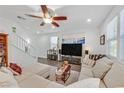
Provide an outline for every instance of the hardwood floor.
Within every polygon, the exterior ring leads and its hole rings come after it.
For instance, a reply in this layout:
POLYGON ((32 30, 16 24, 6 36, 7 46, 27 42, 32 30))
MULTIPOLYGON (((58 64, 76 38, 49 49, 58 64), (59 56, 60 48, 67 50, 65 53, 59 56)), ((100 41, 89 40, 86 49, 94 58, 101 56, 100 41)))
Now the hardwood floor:
MULTIPOLYGON (((38 58, 38 62, 41 63, 53 66, 60 67, 61 66, 63 62, 56 61, 50 60, 49 60, 46 58, 38 58)), ((71 69, 76 71, 80 72, 81 68, 81 65, 69 64, 71 65, 71 69)))

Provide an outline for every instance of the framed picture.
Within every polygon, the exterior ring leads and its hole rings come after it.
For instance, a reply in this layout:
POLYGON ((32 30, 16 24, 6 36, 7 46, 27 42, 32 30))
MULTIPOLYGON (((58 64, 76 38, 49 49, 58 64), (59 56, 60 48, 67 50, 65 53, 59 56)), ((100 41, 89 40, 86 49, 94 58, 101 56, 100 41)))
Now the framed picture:
POLYGON ((103 36, 100 36, 100 45, 104 45, 105 43, 105 35, 101 35, 103 36))

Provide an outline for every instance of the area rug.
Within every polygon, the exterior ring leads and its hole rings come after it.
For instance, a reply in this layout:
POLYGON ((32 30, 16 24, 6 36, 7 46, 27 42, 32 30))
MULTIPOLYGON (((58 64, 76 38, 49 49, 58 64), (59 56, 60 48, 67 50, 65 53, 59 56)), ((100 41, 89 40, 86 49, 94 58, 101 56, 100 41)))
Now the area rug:
POLYGON ((67 81, 64 83, 65 82, 58 80, 57 82, 55 76, 55 72, 57 68, 58 67, 51 66, 50 72, 50 76, 49 76, 48 80, 54 81, 55 82, 66 86, 75 82, 78 81, 79 73, 78 71, 71 70, 71 74, 67 81))

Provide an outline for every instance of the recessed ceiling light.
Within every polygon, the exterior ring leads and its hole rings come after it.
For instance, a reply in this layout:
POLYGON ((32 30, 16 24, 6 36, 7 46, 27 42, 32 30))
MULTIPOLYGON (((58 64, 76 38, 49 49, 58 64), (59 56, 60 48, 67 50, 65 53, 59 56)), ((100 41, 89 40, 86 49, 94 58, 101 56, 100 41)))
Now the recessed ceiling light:
POLYGON ((89 23, 92 21, 89 17, 87 20, 88 24, 89 23))
POLYGON ((40 31, 35 32, 38 34, 40 34, 40 31))

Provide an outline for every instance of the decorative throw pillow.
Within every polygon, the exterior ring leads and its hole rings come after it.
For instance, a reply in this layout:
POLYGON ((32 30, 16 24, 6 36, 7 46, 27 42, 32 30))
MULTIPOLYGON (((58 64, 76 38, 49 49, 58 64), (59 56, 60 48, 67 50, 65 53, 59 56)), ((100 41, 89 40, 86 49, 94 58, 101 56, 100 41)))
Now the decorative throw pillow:
POLYGON ((87 60, 87 64, 93 67, 95 63, 95 60, 89 59, 87 60))
POLYGON ((14 63, 10 63, 10 66, 9 66, 12 71, 15 72, 16 75, 17 73, 20 74, 22 73, 22 70, 20 66, 14 63))
POLYGON ((90 60, 88 55, 84 57, 86 58, 83 59, 83 64, 89 65, 89 66, 93 67, 95 63, 95 61, 91 59, 90 60))
POLYGON ((97 61, 95 66, 93 67, 92 72, 94 77, 97 78, 103 79, 107 72, 111 69, 112 65, 113 64, 111 60, 107 58, 103 58, 97 61))
POLYGON ((16 76, 21 75, 9 67, 7 68, 12 72, 14 76, 16 76))

